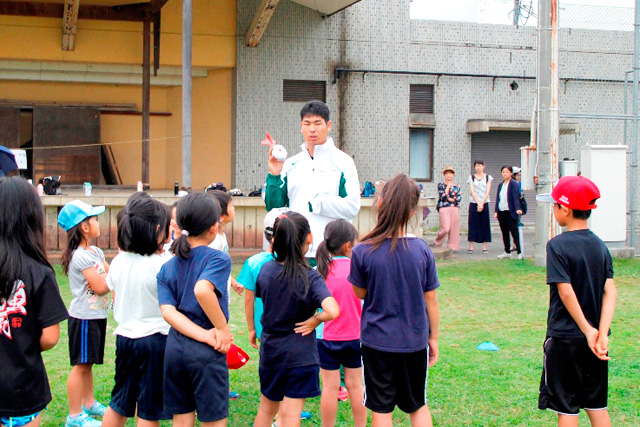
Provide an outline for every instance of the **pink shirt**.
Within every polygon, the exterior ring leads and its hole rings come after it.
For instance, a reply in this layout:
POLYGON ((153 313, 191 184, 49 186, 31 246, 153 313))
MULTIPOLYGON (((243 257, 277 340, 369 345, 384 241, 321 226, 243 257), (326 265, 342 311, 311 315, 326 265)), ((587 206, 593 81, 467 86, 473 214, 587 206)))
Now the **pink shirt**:
POLYGON ((324 323, 323 339, 333 341, 347 341, 360 339, 360 329, 362 309, 362 302, 356 297, 351 284, 347 279, 350 272, 351 259, 342 257, 333 259, 332 263, 331 270, 326 280, 327 287, 338 303, 340 310, 340 316, 334 320, 324 323))

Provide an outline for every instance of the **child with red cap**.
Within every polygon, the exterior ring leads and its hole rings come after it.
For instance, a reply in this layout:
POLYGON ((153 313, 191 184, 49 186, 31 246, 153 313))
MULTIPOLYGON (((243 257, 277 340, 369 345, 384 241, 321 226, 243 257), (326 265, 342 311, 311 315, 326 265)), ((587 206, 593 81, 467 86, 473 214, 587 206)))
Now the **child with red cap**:
POLYGON ((537 196, 538 201, 554 203, 553 214, 560 226, 566 227, 566 231, 547 242, 547 282, 550 286, 550 303, 544 352, 545 356, 539 396, 539 408, 554 410, 558 415, 558 427, 577 427, 579 409, 585 409, 593 427, 611 426, 607 405, 608 371, 608 337, 615 307, 617 295, 613 277, 612 258, 604 242, 589 230, 587 221, 600 195, 599 189, 590 179, 580 176, 568 176, 560 179, 551 193, 537 196))

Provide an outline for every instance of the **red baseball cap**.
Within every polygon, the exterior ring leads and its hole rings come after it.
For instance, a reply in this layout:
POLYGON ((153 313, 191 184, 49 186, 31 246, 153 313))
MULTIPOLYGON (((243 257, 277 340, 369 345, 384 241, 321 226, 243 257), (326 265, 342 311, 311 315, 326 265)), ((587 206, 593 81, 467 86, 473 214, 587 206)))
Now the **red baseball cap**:
POLYGON ((571 209, 582 210, 589 210, 597 208, 594 201, 600 197, 600 192, 597 186, 588 178, 581 176, 566 176, 561 178, 553 189, 551 193, 541 194, 536 197, 537 201, 552 203, 558 203, 571 209))
POLYGON ((249 359, 249 355, 243 350, 239 347, 232 343, 227 354, 227 363, 229 369, 239 369, 247 363, 249 359))

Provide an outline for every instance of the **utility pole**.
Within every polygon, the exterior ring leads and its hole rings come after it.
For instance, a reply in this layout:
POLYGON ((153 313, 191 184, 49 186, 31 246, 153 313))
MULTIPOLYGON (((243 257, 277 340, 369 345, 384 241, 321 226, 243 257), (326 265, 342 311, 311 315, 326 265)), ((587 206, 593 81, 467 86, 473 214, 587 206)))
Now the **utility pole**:
POLYGON ((192 0, 183 0, 183 23, 182 46, 183 50, 182 55, 182 182, 182 186, 188 188, 192 186, 191 177, 191 148, 192 126, 192 0))
MULTIPOLYGON (((539 7, 537 59, 537 78, 538 116, 537 175, 536 194, 550 193, 558 178, 559 111, 558 107, 559 85, 558 59, 559 55, 558 30, 558 0, 539 0, 539 7)), ((546 266, 546 244, 549 239, 555 236, 555 225, 552 218, 553 204, 537 202, 535 224, 535 242, 534 246, 535 264, 539 266, 546 266)))
POLYGON ((513 19, 513 25, 517 26, 519 25, 520 11, 520 0, 514 0, 513 19))

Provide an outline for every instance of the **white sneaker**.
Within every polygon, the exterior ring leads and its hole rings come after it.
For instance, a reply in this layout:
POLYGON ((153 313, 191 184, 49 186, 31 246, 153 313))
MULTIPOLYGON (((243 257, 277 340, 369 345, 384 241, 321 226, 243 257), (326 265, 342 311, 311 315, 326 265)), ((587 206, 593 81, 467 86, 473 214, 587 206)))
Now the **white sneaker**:
POLYGON ((497 255, 497 258, 500 259, 505 259, 510 257, 511 256, 510 253, 507 253, 505 252, 499 255, 497 255))

